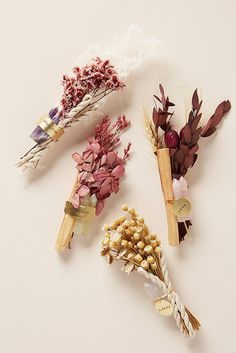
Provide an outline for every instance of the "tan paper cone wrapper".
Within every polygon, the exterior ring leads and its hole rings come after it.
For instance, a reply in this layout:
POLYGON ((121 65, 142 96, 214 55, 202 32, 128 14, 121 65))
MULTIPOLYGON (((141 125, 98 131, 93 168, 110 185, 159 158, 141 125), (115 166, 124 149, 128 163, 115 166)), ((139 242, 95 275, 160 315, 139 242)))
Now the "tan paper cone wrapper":
POLYGON ((164 197, 167 216, 168 228, 168 241, 171 246, 175 246, 179 244, 179 236, 177 219, 174 213, 172 208, 174 200, 172 185, 172 179, 170 159, 169 150, 168 148, 162 148, 158 150, 157 155, 159 171, 161 181, 162 189, 164 197))

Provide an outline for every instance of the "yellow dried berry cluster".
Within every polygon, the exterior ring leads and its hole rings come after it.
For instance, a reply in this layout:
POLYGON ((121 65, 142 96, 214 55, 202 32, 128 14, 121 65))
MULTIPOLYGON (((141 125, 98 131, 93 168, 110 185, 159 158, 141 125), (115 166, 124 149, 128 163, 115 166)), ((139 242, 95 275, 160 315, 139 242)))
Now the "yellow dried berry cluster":
POLYGON ((161 251, 160 242, 155 234, 150 233, 148 228, 145 223, 143 218, 138 218, 135 209, 128 209, 127 205, 123 205, 122 210, 127 212, 127 216, 124 216, 115 221, 111 226, 104 225, 104 229, 106 233, 102 242, 103 246, 102 255, 107 255, 111 256, 115 259, 118 255, 119 260, 120 259, 128 261, 147 270, 155 273, 159 265, 159 258, 161 251), (125 255, 119 256, 123 251, 125 255))

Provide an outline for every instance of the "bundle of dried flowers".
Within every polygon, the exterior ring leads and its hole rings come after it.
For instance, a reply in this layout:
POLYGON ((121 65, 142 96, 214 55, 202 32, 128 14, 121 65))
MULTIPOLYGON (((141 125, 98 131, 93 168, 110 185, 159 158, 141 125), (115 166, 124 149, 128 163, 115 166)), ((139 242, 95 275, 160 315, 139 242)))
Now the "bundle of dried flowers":
POLYGON ((38 125, 30 135, 32 139, 36 142, 36 145, 25 154, 16 164, 24 170, 36 168, 39 162, 46 152, 58 139, 68 129, 78 123, 79 119, 86 116, 89 112, 97 110, 104 101, 105 97, 124 86, 124 82, 119 77, 115 69, 108 59, 104 60, 97 58, 90 63, 81 68, 75 66, 72 76, 64 75, 62 81, 63 89, 63 93, 59 107, 53 109, 45 116, 41 118, 38 125))
POLYGON ((191 205, 189 200, 188 185, 185 176, 190 168, 192 168, 197 159, 199 146, 198 142, 201 137, 206 137, 210 136, 216 131, 218 126, 232 106, 228 100, 220 103, 213 114, 205 125, 199 126, 202 115, 201 110, 202 103, 199 99, 197 90, 194 91, 192 98, 192 108, 190 112, 186 123, 179 133, 173 128, 172 120, 174 112, 170 110, 175 106, 165 94, 163 87, 160 84, 161 97, 154 95, 155 104, 152 115, 152 121, 145 115, 145 124, 147 132, 153 147, 154 152, 157 157, 163 193, 165 199, 169 232, 169 244, 174 246, 181 242, 189 232, 189 227, 192 225, 191 220, 191 205))
POLYGON ((101 254, 108 257, 108 263, 110 264, 115 260, 119 260, 124 262, 122 270, 129 274, 134 271, 145 276, 150 282, 145 284, 158 312, 164 316, 173 315, 180 330, 184 336, 190 337, 194 336, 200 325, 198 321, 181 302, 178 295, 174 290, 170 281, 166 266, 165 258, 162 250, 160 241, 155 234, 151 233, 145 223, 143 218, 139 218, 136 213, 135 209, 128 209, 127 205, 122 205, 122 209, 127 212, 124 216, 116 220, 111 226, 105 225, 104 229, 106 232, 103 241, 103 245, 101 254), (161 289, 163 296, 158 299, 158 289, 161 289))
POLYGON ((129 156, 131 144, 129 143, 125 149, 122 158, 114 151, 120 140, 119 136, 130 124, 125 116, 120 116, 113 125, 109 117, 105 117, 99 125, 95 129, 95 135, 88 139, 88 144, 82 155, 76 152, 72 156, 77 165, 78 175, 69 201, 66 202, 64 219, 58 237, 56 247, 57 251, 62 251, 70 247, 70 243, 74 233, 80 235, 86 233, 93 216, 100 214, 104 206, 104 200, 109 197, 112 193, 117 193, 119 190, 119 182, 125 171, 125 164, 129 156))

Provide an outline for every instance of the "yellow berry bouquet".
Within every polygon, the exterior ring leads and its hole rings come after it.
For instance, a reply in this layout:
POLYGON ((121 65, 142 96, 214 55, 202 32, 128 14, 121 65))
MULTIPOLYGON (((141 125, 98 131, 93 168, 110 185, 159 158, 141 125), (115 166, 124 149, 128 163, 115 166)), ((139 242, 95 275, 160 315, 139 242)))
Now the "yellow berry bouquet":
POLYGON ((144 284, 150 295, 151 296, 157 310, 161 314, 165 316, 173 315, 182 334, 187 337, 193 337, 200 326, 200 323, 181 302, 178 295, 174 290, 170 281, 163 252, 160 241, 155 234, 151 233, 145 223, 143 218, 139 218, 134 209, 130 209, 125 205, 121 207, 127 214, 118 219, 111 225, 105 225, 104 229, 106 233, 102 242, 103 246, 101 252, 102 256, 107 256, 109 265, 115 260, 119 260, 123 262, 122 270, 129 274, 134 271, 145 276, 151 282, 144 284), (161 288, 162 296, 157 297, 161 288))

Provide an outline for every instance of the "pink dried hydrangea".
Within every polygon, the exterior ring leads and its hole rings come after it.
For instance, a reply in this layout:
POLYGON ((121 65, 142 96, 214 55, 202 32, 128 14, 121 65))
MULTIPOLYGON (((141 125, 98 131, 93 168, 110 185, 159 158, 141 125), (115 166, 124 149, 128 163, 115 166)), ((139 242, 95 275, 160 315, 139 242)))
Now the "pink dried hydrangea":
POLYGON ((124 83, 120 80, 116 71, 112 65, 111 65, 109 60, 102 60, 98 57, 95 59, 93 59, 92 63, 88 64, 82 68, 76 66, 73 70, 74 75, 70 76, 64 75, 62 83, 64 88, 64 91, 61 102, 62 108, 61 114, 63 118, 64 117, 75 107, 80 103, 86 94, 91 94, 95 98, 100 96, 104 94, 105 95, 112 91, 116 90, 120 88, 124 87, 124 83))
POLYGON ((112 192, 117 193, 119 190, 119 180, 123 175, 125 171, 125 167, 124 166, 128 158, 131 145, 130 142, 124 151, 123 158, 119 157, 118 153, 114 151, 114 147, 120 142, 119 134, 130 125, 125 116, 120 116, 114 125, 111 125, 111 121, 109 117, 105 117, 101 123, 95 128, 95 136, 88 139, 88 144, 83 154, 75 153, 72 156, 77 164, 77 168, 79 172, 79 186, 74 195, 72 201, 73 207, 78 208, 84 196, 95 194, 97 199, 96 210, 96 215, 99 215, 104 206, 104 200, 109 197, 112 192))

